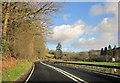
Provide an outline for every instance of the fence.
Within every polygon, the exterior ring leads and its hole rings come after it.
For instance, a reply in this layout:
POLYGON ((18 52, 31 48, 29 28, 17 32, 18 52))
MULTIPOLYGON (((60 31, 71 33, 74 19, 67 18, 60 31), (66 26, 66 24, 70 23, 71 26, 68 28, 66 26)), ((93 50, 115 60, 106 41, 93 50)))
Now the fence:
POLYGON ((120 76, 120 66, 111 66, 103 65, 91 64, 77 63, 70 62, 66 61, 60 61, 54 60, 56 61, 50 61, 53 62, 55 64, 63 65, 64 66, 68 66, 72 67, 85 69, 97 72, 101 72, 107 74, 111 74, 115 75, 120 76))

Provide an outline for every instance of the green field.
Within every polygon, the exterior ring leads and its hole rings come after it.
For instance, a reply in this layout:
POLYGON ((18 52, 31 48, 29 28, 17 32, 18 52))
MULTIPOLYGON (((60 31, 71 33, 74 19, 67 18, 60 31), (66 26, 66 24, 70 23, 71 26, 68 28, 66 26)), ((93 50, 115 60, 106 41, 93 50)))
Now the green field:
POLYGON ((25 61, 27 62, 23 62, 15 67, 12 67, 6 70, 8 71, 2 74, 2 81, 13 81, 17 80, 20 76, 25 74, 30 68, 32 65, 32 64, 33 63, 29 62, 25 61))
POLYGON ((55 55, 47 53, 46 52, 46 56, 50 56, 50 57, 55 55))
POLYGON ((73 63, 77 63, 88 64, 93 64, 102 65, 115 66, 120 66, 120 62, 87 62, 77 61, 73 61, 73 63))

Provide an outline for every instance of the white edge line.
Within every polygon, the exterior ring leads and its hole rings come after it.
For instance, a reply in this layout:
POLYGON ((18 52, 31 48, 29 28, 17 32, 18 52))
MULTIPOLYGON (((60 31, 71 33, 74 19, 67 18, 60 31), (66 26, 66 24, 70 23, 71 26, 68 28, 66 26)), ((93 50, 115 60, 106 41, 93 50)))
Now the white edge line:
MULTIPOLYGON (((92 70, 94 71, 86 69, 84 70, 90 72, 91 72, 103 75, 112 77, 116 78, 120 78, 120 77, 113 75, 108 74, 110 73, 106 74, 103 72, 101 72, 97 71, 99 72, 92 70)), ((81 67, 81 69, 82 69, 82 68, 81 67)))
MULTIPOLYGON (((119 79, 120 77, 118 76, 108 74, 110 73, 106 74, 103 72, 101 72, 97 71, 99 72, 92 70, 94 71, 86 69, 84 70, 90 72, 91 72, 103 75, 112 77, 117 78, 119 79)), ((82 69, 82 68, 81 67, 81 69, 82 69)))
POLYGON ((79 78, 78 77, 71 74, 59 68, 46 64, 42 62, 39 62, 42 64, 51 68, 52 68, 61 73, 73 80, 77 82, 78 82, 78 80, 82 82, 87 83, 87 82, 79 78), (76 78, 76 79, 75 80, 75 78, 76 78))
MULTIPOLYGON (((94 73, 97 73, 103 75, 112 77, 116 78, 120 78, 120 77, 113 75, 107 74, 100 72, 94 71, 94 73)), ((88 70, 87 70, 85 71, 90 71, 88 70)), ((93 72, 92 70, 91 72, 93 72)))
POLYGON ((83 82, 85 82, 85 81, 69 73, 65 71, 61 70, 62 71, 67 74, 83 82))
POLYGON ((58 68, 56 68, 50 65, 46 64, 42 62, 39 62, 42 64, 53 69, 61 73, 66 76, 75 81, 77 82, 79 81, 75 79, 64 73, 59 70, 59 71, 58 70, 58 68))
POLYGON ((32 75, 35 68, 35 64, 33 64, 33 67, 31 72, 28 77, 25 81, 25 83, 27 83, 30 78, 32 75))

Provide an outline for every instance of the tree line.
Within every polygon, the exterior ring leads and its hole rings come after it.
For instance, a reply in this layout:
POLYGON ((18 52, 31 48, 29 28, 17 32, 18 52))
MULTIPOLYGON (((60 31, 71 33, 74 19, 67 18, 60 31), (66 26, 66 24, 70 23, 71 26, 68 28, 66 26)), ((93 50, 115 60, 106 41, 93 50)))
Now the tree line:
POLYGON ((117 48, 116 49, 116 44, 113 49, 110 44, 109 46, 104 48, 105 49, 101 48, 101 55, 109 55, 115 57, 119 54, 119 52, 117 48))
POLYGON ((24 59, 28 59, 30 60, 34 58, 39 58, 44 57, 45 49, 46 49, 45 46, 46 36, 48 36, 48 34, 51 34, 51 31, 49 27, 50 26, 52 25, 51 18, 52 14, 54 14, 58 12, 60 7, 58 6, 61 6, 57 3, 49 2, 13 2, 2 2, 4 3, 0 3, 2 6, 2 13, 1 11, 2 17, 2 34, 1 47, 2 55, 5 56, 11 56, 17 58, 24 59))
POLYGON ((109 58, 115 58, 118 61, 120 60, 120 47, 116 47, 116 45, 112 48, 110 44, 108 47, 104 47, 104 49, 103 48, 101 48, 101 53, 100 53, 102 56, 108 57, 106 58, 107 61, 110 61, 108 60, 109 58), (108 58, 108 59, 107 59, 108 58))
MULTIPOLYGON (((75 61, 89 61, 104 62, 112 62, 112 58, 115 58, 116 61, 120 61, 120 47, 116 47, 116 44, 113 49, 110 44, 109 46, 104 48, 105 49, 101 48, 101 50, 93 50, 81 52, 62 52, 62 55, 61 59, 66 60, 67 60, 70 61, 68 60, 75 61)), ((52 50, 49 50, 48 53, 51 54, 55 55, 56 57, 56 51, 52 50)))

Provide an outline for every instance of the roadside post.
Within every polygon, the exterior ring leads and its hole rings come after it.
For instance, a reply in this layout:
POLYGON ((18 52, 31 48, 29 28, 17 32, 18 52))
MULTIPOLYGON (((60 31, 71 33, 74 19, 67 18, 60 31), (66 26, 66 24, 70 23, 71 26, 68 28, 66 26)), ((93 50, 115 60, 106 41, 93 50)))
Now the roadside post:
MULTIPOLYGON (((115 61, 116 61, 115 58, 112 58, 112 62, 114 63, 114 66, 116 66, 115 61)), ((116 72, 116 68, 114 68, 114 72, 116 72)))

